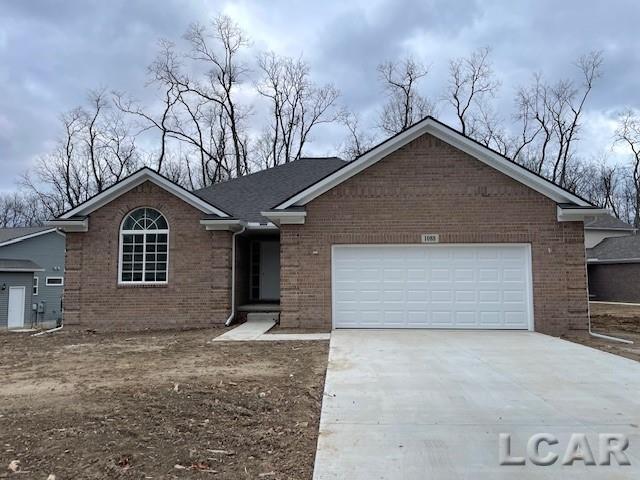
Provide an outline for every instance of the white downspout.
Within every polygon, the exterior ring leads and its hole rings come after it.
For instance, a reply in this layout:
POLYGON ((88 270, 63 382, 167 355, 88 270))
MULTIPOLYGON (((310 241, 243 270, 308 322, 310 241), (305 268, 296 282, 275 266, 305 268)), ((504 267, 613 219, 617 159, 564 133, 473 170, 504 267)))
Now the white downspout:
POLYGON ((246 230, 246 226, 243 225, 239 231, 233 233, 232 238, 232 256, 231 279, 231 312, 229 316, 225 322, 225 326, 230 326, 236 314, 235 309, 235 282, 236 260, 236 239, 237 235, 241 234, 246 230))
POLYGON ((596 333, 592 332, 591 325, 591 319, 590 306, 588 303, 588 331, 590 335, 594 337, 608 340, 615 341, 627 344, 634 344, 634 342, 630 340, 601 334, 596 333))
POLYGON ((32 335, 33 336, 39 336, 50 333, 58 331, 62 329, 64 325, 62 324, 61 326, 51 329, 39 332, 32 335))

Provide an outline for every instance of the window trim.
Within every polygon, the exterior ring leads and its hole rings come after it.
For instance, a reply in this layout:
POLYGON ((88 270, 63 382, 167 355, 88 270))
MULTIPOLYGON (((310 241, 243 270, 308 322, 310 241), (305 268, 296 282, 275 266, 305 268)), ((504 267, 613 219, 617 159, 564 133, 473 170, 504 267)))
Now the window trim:
POLYGON ((45 285, 48 287, 60 287, 64 286, 64 277, 60 276, 47 276, 45 279, 45 285), (52 279, 59 279, 61 283, 57 284, 51 284, 48 282, 52 279))
MULTIPOLYGON (((170 226, 166 216, 158 208, 147 206, 139 206, 127 212, 122 218, 118 232, 119 247, 118 250, 118 270, 117 285, 126 287, 129 286, 154 286, 167 285, 169 280, 170 244, 170 226), (144 281, 144 275, 145 271, 143 266, 143 280, 139 281, 122 281, 123 247, 123 239, 125 234, 141 235, 145 235, 144 241, 146 245, 146 233, 166 234, 167 238, 166 279, 163 281, 144 281), (149 230, 123 230, 124 223, 131 214, 136 211, 145 208, 150 209, 159 213, 165 220, 167 224, 167 229, 149 230)), ((146 263, 146 259, 144 259, 143 264, 146 263)), ((143 254, 147 255, 145 250, 143 254)))
POLYGON ((39 292, 39 277, 36 275, 33 276, 32 295, 34 296, 38 296, 39 292))

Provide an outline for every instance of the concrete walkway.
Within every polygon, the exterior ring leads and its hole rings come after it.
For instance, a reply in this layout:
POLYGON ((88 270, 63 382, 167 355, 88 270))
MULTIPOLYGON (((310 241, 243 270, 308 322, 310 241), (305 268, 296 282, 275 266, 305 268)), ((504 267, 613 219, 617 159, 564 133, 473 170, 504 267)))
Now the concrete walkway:
POLYGON ((271 319, 256 319, 254 320, 248 321, 233 328, 227 332, 213 339, 213 341, 248 341, 255 340, 262 336, 269 330, 275 326, 275 321, 271 319))
POLYGON ((309 333, 291 334, 293 333, 267 334, 268 331, 275 326, 275 321, 270 319, 255 319, 246 322, 213 339, 214 341, 299 341, 330 340, 330 333, 309 333))
POLYGON ((332 333, 314 476, 314 480, 449 479, 607 479, 640 478, 640 363, 562 340, 529 332, 405 331, 338 330, 332 333), (619 467, 614 459, 611 466, 586 466, 578 460, 573 466, 562 466, 560 460, 550 466, 499 466, 499 433, 511 433, 511 455, 525 456, 527 440, 535 433, 549 433, 558 437, 559 445, 541 445, 540 456, 552 451, 563 457, 572 433, 585 433, 597 462, 599 433, 620 433, 628 435, 630 444, 626 451, 632 466, 619 467))

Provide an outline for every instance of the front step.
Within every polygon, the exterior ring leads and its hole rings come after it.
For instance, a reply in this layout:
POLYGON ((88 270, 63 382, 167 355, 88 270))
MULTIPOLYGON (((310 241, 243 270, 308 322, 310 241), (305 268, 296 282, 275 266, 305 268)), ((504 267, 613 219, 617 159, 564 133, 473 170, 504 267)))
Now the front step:
POLYGON ((279 323, 280 313, 278 312, 248 312, 247 315, 247 322, 253 322, 257 321, 262 322, 271 321, 275 323, 279 323))

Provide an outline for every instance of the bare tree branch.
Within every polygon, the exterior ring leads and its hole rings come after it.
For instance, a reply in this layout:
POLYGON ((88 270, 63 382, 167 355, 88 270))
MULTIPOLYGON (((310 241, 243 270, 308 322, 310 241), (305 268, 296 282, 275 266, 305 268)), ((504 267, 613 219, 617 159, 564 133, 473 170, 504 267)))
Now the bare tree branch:
POLYGON ((377 69, 387 96, 387 100, 380 114, 378 126, 386 133, 393 134, 403 131, 425 116, 434 114, 435 105, 417 91, 418 84, 428 73, 428 69, 422 64, 411 58, 407 58, 399 62, 386 62, 379 65, 377 69))

